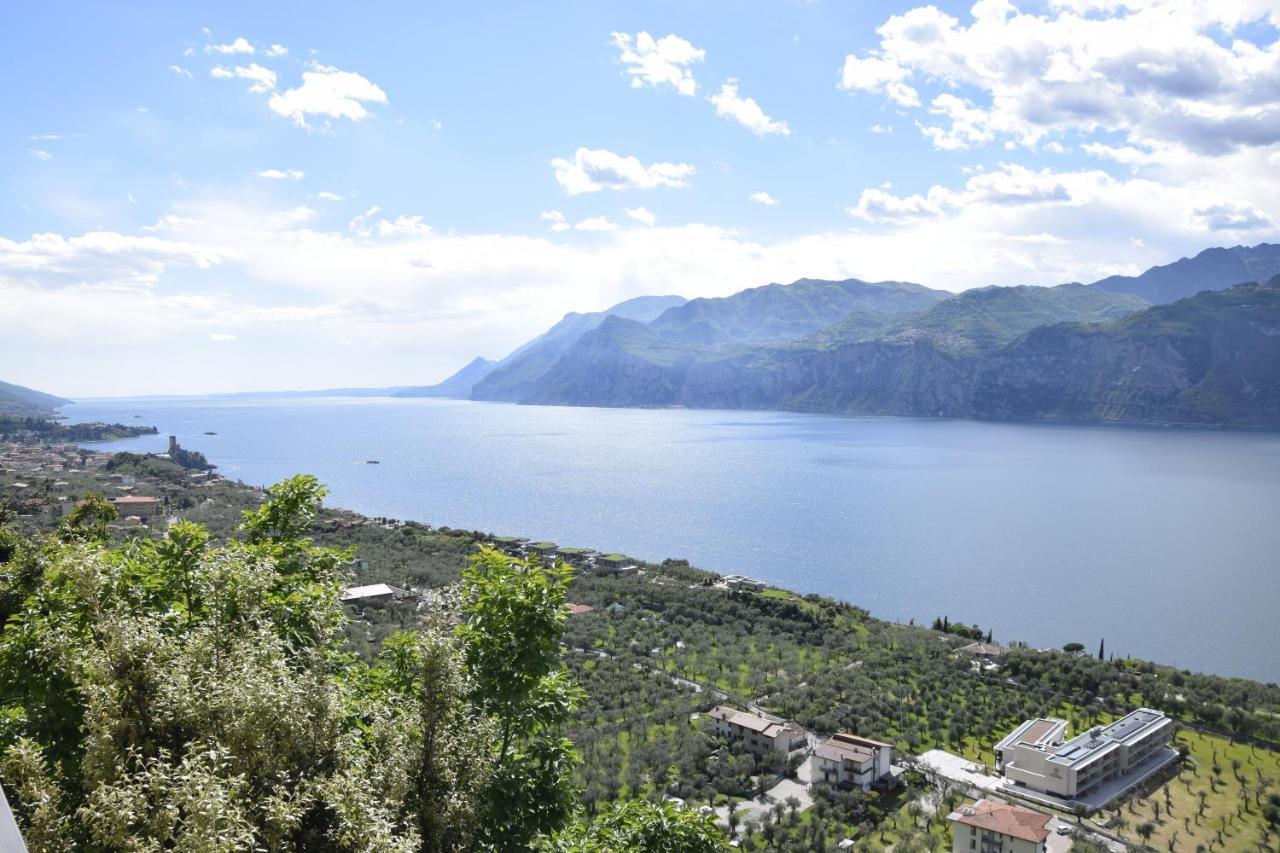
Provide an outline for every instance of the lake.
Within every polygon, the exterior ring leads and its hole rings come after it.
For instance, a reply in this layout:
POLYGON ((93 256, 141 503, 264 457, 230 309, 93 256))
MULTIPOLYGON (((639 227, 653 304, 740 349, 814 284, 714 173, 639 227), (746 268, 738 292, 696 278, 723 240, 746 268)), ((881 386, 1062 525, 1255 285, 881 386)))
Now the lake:
POLYGON ((649 561, 682 556, 701 568, 754 575, 779 586, 846 599, 885 619, 929 623, 936 615, 993 629, 995 640, 1057 646, 1076 640, 1092 651, 1105 636, 1107 651, 1215 673, 1280 681, 1280 435, 832 416, 761 412, 564 408, 418 399, 260 398, 85 401, 63 410, 71 419, 154 424, 163 434, 114 442, 99 449, 162 450, 170 432, 186 447, 203 451, 225 476, 265 485, 299 472, 315 473, 333 491, 329 503, 361 512, 623 552, 649 561))

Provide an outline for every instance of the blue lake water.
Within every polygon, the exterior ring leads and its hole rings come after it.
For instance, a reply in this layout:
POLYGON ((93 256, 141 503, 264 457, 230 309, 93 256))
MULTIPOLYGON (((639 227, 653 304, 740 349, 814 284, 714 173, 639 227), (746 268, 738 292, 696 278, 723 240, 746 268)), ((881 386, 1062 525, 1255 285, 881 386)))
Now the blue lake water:
POLYGON ((705 569, 748 574, 791 589, 845 598, 889 620, 927 622, 940 615, 994 629, 995 640, 1059 646, 1072 640, 1114 651, 1191 669, 1280 680, 1280 435, 995 424, 921 419, 865 418, 751 412, 589 409, 382 398, 267 398, 87 401, 63 410, 71 419, 155 424, 163 434, 111 443, 102 449, 162 450, 167 432, 208 455, 224 475, 263 485, 302 471, 315 474, 332 489, 330 503, 362 512, 618 551, 651 560, 680 556, 705 569))

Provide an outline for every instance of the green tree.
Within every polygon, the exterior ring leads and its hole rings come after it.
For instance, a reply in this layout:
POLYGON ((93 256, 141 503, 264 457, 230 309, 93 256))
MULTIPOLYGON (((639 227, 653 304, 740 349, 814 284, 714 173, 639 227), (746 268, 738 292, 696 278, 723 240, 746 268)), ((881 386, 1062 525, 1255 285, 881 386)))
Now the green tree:
POLYGON ((636 853, 711 853, 727 849, 726 841, 710 815, 703 815, 667 802, 659 803, 632 801, 614 807, 591 822, 580 824, 544 843, 542 849, 556 853, 613 853, 617 851, 632 851, 636 853))

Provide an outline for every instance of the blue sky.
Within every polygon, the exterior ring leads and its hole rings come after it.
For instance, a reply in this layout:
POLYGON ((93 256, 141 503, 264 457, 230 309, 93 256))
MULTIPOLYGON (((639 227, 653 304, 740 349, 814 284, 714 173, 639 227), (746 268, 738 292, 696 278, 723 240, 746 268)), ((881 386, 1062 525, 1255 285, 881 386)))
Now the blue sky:
POLYGON ((1275 240, 1280 207, 1280 59, 1275 2, 1176 3, 1157 0, 958 4, 693 1, 644 3, 356 4, 137 4, 129 9, 51 3, 9 9, 0 45, 10 88, 0 130, 0 378, 72 396, 435 382, 477 354, 498 358, 570 310, 596 310, 643 292, 709 296, 803 276, 897 278, 955 290, 986 284, 1047 284, 1139 270, 1209 246, 1275 240))

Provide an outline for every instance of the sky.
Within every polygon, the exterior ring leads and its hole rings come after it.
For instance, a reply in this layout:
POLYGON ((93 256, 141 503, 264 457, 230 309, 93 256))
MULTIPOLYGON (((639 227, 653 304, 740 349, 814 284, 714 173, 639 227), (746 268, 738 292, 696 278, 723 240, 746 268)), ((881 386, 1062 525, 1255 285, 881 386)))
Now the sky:
POLYGON ((993 284, 1053 284, 1135 272, 1216 246, 1280 241, 1280 0, 1062 0, 960 3, 709 0, 445 3, 67 3, 10 3, 0 35, 0 70, 11 83, 0 107, 0 379, 71 397, 430 384, 479 355, 499 359, 570 311, 595 311, 640 294, 727 295, 747 287, 808 277, 906 280, 955 291, 993 284))

